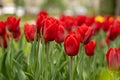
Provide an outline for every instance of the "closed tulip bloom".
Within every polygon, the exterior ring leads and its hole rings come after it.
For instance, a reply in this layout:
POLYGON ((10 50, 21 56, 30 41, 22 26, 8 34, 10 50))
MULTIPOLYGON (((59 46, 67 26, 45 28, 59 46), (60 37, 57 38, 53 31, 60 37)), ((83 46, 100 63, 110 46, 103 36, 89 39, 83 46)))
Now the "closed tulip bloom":
POLYGON ((15 32, 13 32, 13 37, 17 42, 21 37, 21 33, 20 28, 15 32))
POLYGON ((77 22, 73 16, 69 16, 61 15, 60 19, 63 23, 64 21, 65 27, 64 25, 65 28, 68 32, 72 30, 76 24, 77 22))
POLYGON ((55 40, 57 43, 60 43, 64 41, 65 34, 65 30, 64 26, 60 24, 58 28, 57 34, 55 40))
POLYGON ((81 26, 85 21, 86 20, 86 16, 84 15, 77 15, 76 18, 77 22, 77 26, 81 26))
POLYGON ((57 20, 51 17, 47 18, 47 20, 45 21, 45 25, 43 29, 43 36, 45 40, 45 42, 51 41, 55 40, 55 39, 57 35, 58 28, 59 24, 57 20))
POLYGON ((96 41, 90 40, 89 43, 85 44, 84 46, 86 55, 89 56, 93 56, 94 54, 96 43, 96 41))
POLYGON ((91 16, 90 17, 86 17, 85 24, 88 26, 90 26, 94 23, 95 17, 91 16))
POLYGON ((34 41, 34 40, 36 36, 36 29, 35 25, 31 24, 25 24, 24 27, 24 33, 26 38, 28 42, 34 41))
POLYGON ((6 31, 6 22, 4 21, 0 21, 0 36, 1 36, 5 35, 6 31))
POLYGON ((120 68, 120 48, 110 48, 107 53, 106 55, 106 59, 107 63, 109 69, 115 70, 119 70, 120 68))
POLYGON ((7 18, 7 27, 10 32, 14 32, 18 30, 19 29, 20 19, 20 18, 17 19, 16 17, 12 16, 11 16, 7 18))
POLYGON ((119 26, 111 26, 108 32, 108 38, 111 40, 117 39, 116 38, 119 34, 119 26))
POLYGON ((45 15, 41 14, 43 15, 39 15, 36 20, 37 32, 38 33, 40 34, 41 29, 44 27, 45 21, 48 17, 49 16, 45 15))
POLYGON ((80 43, 78 36, 73 32, 70 32, 66 37, 64 41, 64 47, 65 51, 68 56, 74 56, 78 54, 80 43))
POLYGON ((80 40, 82 43, 87 44, 92 36, 93 32, 93 28, 91 27, 89 27, 85 24, 82 25, 77 28, 77 33, 79 34, 80 40))

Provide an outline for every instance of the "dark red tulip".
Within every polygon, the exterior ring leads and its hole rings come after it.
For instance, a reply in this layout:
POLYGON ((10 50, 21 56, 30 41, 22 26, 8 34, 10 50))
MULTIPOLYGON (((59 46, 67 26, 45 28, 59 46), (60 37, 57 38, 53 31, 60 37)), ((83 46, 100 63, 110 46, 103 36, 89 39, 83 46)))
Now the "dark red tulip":
POLYGON ((36 28, 34 24, 25 24, 24 26, 24 30, 25 36, 28 42, 34 41, 34 40, 36 36, 36 28))
POLYGON ((94 54, 95 47, 96 45, 96 41, 90 40, 89 43, 85 44, 84 46, 86 55, 91 56, 95 55, 94 54))
POLYGON ((92 26, 93 28, 94 26, 95 32, 96 33, 98 33, 102 27, 102 23, 97 21, 95 21, 92 26))
POLYGON ((82 25, 77 28, 77 31, 80 37, 80 41, 85 44, 87 44, 89 41, 93 33, 93 28, 91 27, 89 27, 85 24, 82 25))
POLYGON ((95 18, 92 16, 88 17, 86 17, 85 23, 87 26, 91 26, 94 22, 95 18))
POLYGON ((106 59, 108 66, 109 69, 115 70, 119 70, 120 68, 120 48, 110 48, 107 53, 106 55, 106 59))
POLYGON ((114 40, 119 34, 119 26, 111 26, 108 32, 108 37, 110 40, 114 40))
POLYGON ((19 27, 18 31, 14 32, 13 33, 13 37, 17 42, 21 37, 21 32, 19 27))
POLYGON ((111 23, 109 21, 105 20, 103 23, 102 28, 105 32, 109 30, 111 23))
POLYGON ((51 17, 50 17, 46 19, 44 28, 43 29, 43 36, 45 40, 45 42, 51 41, 55 40, 55 39, 57 35, 58 28, 59 24, 57 20, 51 17))
POLYGON ((20 18, 17 19, 16 17, 12 16, 11 16, 7 18, 7 27, 10 32, 14 32, 18 30, 19 29, 20 19, 20 18))
POLYGON ((65 33, 65 29, 63 25, 61 23, 58 28, 57 34, 55 40, 57 43, 60 43, 64 41, 65 33))
POLYGON ((76 32, 70 32, 66 37, 64 41, 64 47, 65 51, 68 56, 74 56, 78 54, 80 43, 78 36, 74 33, 76 32))
POLYGON ((46 15, 41 14, 41 15, 38 16, 36 20, 37 32, 39 35, 42 27, 43 28, 45 23, 45 19, 46 20, 48 16, 46 15))
POLYGON ((0 36, 1 36, 5 35, 6 31, 6 22, 4 21, 0 21, 0 36))
POLYGON ((84 15, 77 15, 76 18, 77 22, 77 26, 81 26, 85 21, 86 20, 86 16, 84 15))
POLYGON ((68 32, 72 30, 76 25, 77 22, 76 21, 74 17, 72 16, 68 16, 62 15, 60 18, 61 21, 64 22, 65 26, 64 25, 65 28, 68 32))

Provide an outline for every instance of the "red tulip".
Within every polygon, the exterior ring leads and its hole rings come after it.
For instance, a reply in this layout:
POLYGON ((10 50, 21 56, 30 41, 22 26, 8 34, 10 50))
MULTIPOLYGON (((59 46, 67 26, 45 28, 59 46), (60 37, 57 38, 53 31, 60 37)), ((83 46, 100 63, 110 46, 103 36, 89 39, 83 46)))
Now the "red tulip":
POLYGON ((94 27, 96 33, 99 32, 102 27, 102 23, 97 21, 93 23, 92 27, 94 27))
POLYGON ((6 31, 6 22, 4 21, 0 21, 0 36, 1 36, 5 35, 6 31))
POLYGON ((120 48, 110 48, 107 53, 106 55, 106 59, 109 69, 118 70, 120 69, 120 48))
POLYGON ((36 36, 36 29, 35 25, 31 24, 25 24, 24 26, 24 30, 25 36, 28 42, 34 41, 34 40, 36 36))
POLYGON ((110 40, 114 40, 119 34, 119 26, 111 26, 108 32, 108 37, 110 40))
POLYGON ((48 16, 47 15, 43 15, 41 12, 41 15, 38 16, 36 22, 37 29, 37 33, 40 34, 41 28, 43 28, 45 23, 45 19, 46 20, 48 16))
POLYGON ((51 41, 55 40, 55 39, 57 35, 58 28, 59 24, 57 20, 51 17, 50 17, 46 19, 44 28, 43 29, 43 36, 45 40, 45 42, 51 41))
POLYGON ((64 41, 64 47, 65 51, 68 56, 74 56, 78 54, 80 43, 78 36, 73 32, 72 32, 68 34, 64 41))
POLYGON ((102 28, 105 32, 109 30, 111 23, 109 21, 105 20, 103 23, 102 28))
POLYGON ((18 31, 17 31, 13 33, 13 37, 17 42, 21 37, 21 32, 19 27, 18 31))
POLYGON ((95 55, 94 54, 95 47, 96 45, 96 41, 90 40, 89 43, 85 44, 84 46, 86 55, 91 56, 95 55))
POLYGON ((11 16, 7 18, 7 27, 10 32, 14 32, 18 30, 19 28, 20 18, 17 19, 16 17, 12 16, 11 16))
POLYGON ((64 26, 65 28, 68 32, 71 31, 76 24, 76 21, 74 17, 72 16, 68 16, 62 15, 60 18, 60 20, 66 25, 64 26))
POLYGON ((78 33, 80 37, 80 41, 85 44, 87 44, 89 41, 93 33, 93 28, 92 27, 88 27, 86 24, 82 24, 84 25, 79 26, 77 30, 78 33))
POLYGON ((58 28, 57 34, 55 40, 57 43, 60 43, 64 41, 65 34, 65 30, 63 25, 61 23, 58 28))
POLYGON ((85 23, 87 26, 91 26, 94 22, 95 18, 92 16, 90 17, 86 17, 85 23))
POLYGON ((86 16, 84 15, 77 15, 76 19, 77 21, 77 26, 81 26, 85 21, 86 20, 86 16))

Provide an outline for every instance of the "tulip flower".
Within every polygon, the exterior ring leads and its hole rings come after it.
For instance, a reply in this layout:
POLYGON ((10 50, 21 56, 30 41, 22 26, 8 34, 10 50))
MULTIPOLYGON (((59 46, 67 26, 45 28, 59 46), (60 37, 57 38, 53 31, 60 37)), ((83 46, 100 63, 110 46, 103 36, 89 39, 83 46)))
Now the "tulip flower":
POLYGON ((60 20, 66 25, 64 26, 65 28, 68 32, 71 31, 76 24, 76 21, 74 17, 72 16, 68 16, 62 15, 60 18, 60 20))
POLYGON ((61 23, 58 28, 57 34, 55 40, 57 43, 60 43, 64 41, 65 34, 65 30, 63 25, 61 23))
POLYGON ((28 42, 34 41, 34 40, 36 36, 36 29, 35 25, 31 24, 27 24, 27 22, 24 26, 24 30, 25 36, 28 42))
POLYGON ((45 40, 45 42, 51 41, 55 40, 55 39, 57 35, 58 28, 59 24, 57 20, 51 17, 47 18, 47 20, 45 21, 45 25, 43 29, 43 36, 45 40))
POLYGON ((86 20, 86 16, 84 15, 77 15, 76 18, 77 22, 77 26, 81 26, 85 21, 86 20))
POLYGON ((0 36, 1 36, 5 35, 6 31, 6 22, 4 21, 0 21, 0 36))
POLYGON ((102 27, 102 23, 97 21, 95 21, 92 26, 95 30, 95 33, 98 33, 102 27))
POLYGON ((21 38, 21 34, 20 27, 17 32, 16 30, 13 34, 13 38, 17 41, 21 38))
POLYGON ((82 43, 87 44, 89 41, 93 33, 93 28, 91 27, 89 27, 85 24, 82 25, 77 28, 77 33, 79 34, 80 40, 82 43))
POLYGON ((76 32, 70 32, 66 37, 64 41, 64 47, 65 51, 68 56, 73 56, 77 55, 79 50, 80 42, 79 38, 77 34, 74 33, 76 32))
POLYGON ((120 68, 120 48, 111 48, 107 51, 106 58, 107 64, 109 69, 115 70, 119 70, 120 68))
POLYGON ((16 17, 12 16, 11 16, 7 18, 7 27, 10 32, 15 32, 19 29, 20 19, 20 18, 17 19, 16 17))
POLYGON ((45 22, 45 21, 47 18, 48 17, 46 13, 46 15, 42 13, 40 13, 36 20, 37 32, 39 35, 42 27, 43 29, 45 22))
POLYGON ((119 26, 111 26, 108 32, 108 37, 110 40, 114 40, 119 34, 119 26))
POLYGON ((91 26, 94 22, 94 19, 96 19, 92 16, 88 17, 86 17, 85 23, 87 26, 91 26))
POLYGON ((89 43, 85 44, 84 46, 86 55, 89 56, 93 56, 94 54, 95 47, 96 45, 96 41, 90 40, 89 43))

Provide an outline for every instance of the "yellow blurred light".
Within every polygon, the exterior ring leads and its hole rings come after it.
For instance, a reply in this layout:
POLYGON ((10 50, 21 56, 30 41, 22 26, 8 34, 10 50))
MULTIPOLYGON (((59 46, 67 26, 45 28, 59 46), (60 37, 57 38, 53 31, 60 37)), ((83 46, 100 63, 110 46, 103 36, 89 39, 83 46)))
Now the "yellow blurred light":
POLYGON ((97 16, 95 19, 95 21, 101 22, 101 24, 104 20, 104 17, 102 16, 97 16))

